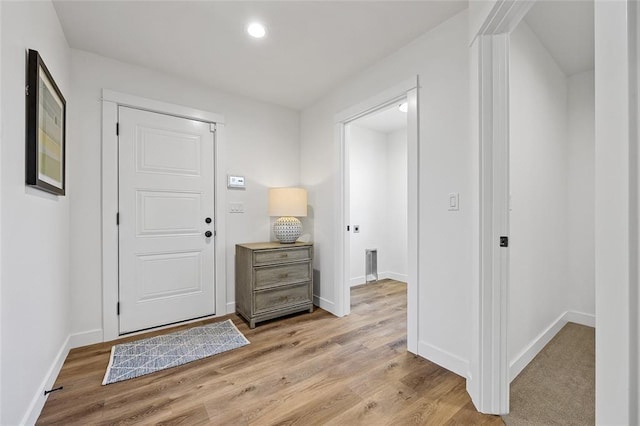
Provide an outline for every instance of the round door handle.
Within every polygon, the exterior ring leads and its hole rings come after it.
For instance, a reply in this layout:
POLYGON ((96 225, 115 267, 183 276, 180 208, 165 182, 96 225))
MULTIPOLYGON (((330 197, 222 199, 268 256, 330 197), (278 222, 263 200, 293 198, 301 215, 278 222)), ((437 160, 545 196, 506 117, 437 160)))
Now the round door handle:
POLYGON ((205 233, 205 237, 209 238, 212 237, 213 233, 210 231, 206 231, 205 233))
POLYGON ((209 224, 213 221, 212 220, 210 217, 207 217, 205 220, 206 223, 209 224))

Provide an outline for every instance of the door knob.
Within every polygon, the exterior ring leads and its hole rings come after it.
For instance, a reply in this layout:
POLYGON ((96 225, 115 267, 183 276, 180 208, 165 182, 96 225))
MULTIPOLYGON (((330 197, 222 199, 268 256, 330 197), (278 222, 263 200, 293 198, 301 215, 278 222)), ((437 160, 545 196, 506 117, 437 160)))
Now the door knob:
POLYGON ((207 217, 205 220, 206 223, 209 224, 213 221, 212 220, 210 217, 207 217))
POLYGON ((205 233, 205 237, 209 238, 213 236, 211 235, 213 235, 211 231, 206 231, 205 233))

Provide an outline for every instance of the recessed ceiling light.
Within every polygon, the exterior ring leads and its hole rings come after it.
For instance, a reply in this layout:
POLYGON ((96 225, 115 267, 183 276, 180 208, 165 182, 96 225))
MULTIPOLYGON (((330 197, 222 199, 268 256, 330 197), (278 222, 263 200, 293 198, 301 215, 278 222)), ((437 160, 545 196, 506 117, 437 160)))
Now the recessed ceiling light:
POLYGON ((398 109, 402 112, 407 112, 408 110, 408 103, 406 102, 402 102, 398 107, 398 109))
POLYGON ((255 22, 250 24, 247 28, 247 31, 252 37, 257 38, 261 38, 265 36, 266 32, 265 28, 262 24, 255 22))

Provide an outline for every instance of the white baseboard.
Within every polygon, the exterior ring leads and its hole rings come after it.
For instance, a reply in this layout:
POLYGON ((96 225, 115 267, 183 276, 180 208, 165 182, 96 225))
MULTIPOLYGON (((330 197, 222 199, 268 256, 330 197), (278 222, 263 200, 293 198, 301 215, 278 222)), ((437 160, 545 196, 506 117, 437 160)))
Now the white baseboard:
POLYGON ((352 287, 364 284, 366 283, 366 279, 365 276, 358 276, 360 277, 351 278, 350 281, 350 287, 352 287))
POLYGON ((402 274, 394 272, 384 272, 380 274, 380 279, 390 279, 403 282, 407 283, 408 277, 406 274, 402 274))
POLYGON ((337 315, 336 312, 335 307, 335 303, 324 298, 320 297, 316 295, 313 295, 313 301, 314 305, 319 307, 333 314, 333 315, 337 315))
POLYGON ((103 329, 95 329, 70 335, 69 340, 69 348, 71 349, 103 342, 103 329))
POLYGON ((226 305, 226 314, 231 314, 236 312, 236 303, 234 302, 228 302, 226 305))
MULTIPOLYGON (((399 281, 403 282, 407 282, 407 274, 401 274, 393 272, 380 272, 378 275, 378 280, 386 279, 390 279, 399 281)), ((358 286, 359 285, 366 284, 366 276, 360 276, 356 277, 350 279, 350 284, 349 282, 350 287, 358 286)))
POLYGON ((421 340, 418 344, 418 355, 466 379, 469 373, 470 369, 469 361, 448 352, 442 349, 429 344, 421 340))
POLYGON ((510 381, 513 381, 522 371, 568 322, 571 322, 592 327, 595 327, 595 315, 572 311, 567 311, 561 315, 516 356, 514 360, 510 363, 509 370, 510 381))
POLYGON ((595 315, 574 311, 569 311, 565 313, 565 318, 568 322, 572 322, 578 324, 595 328, 596 324, 596 320, 595 315))
POLYGON ((35 395, 33 397, 28 409, 20 423, 24 425, 31 425, 35 424, 42 410, 48 397, 44 395, 44 391, 52 388, 66 358, 69 352, 70 336, 68 336, 60 348, 45 377, 36 391, 35 395))

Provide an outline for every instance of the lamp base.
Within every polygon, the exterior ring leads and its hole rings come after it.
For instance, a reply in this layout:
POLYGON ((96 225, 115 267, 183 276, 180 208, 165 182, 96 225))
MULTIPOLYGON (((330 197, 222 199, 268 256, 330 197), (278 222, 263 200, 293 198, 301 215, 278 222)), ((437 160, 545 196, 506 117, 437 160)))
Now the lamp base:
POLYGON ((298 238, 301 234, 302 230, 302 225, 300 220, 295 217, 286 217, 279 217, 274 224, 273 229, 276 239, 281 243, 288 244, 295 243, 298 238))

